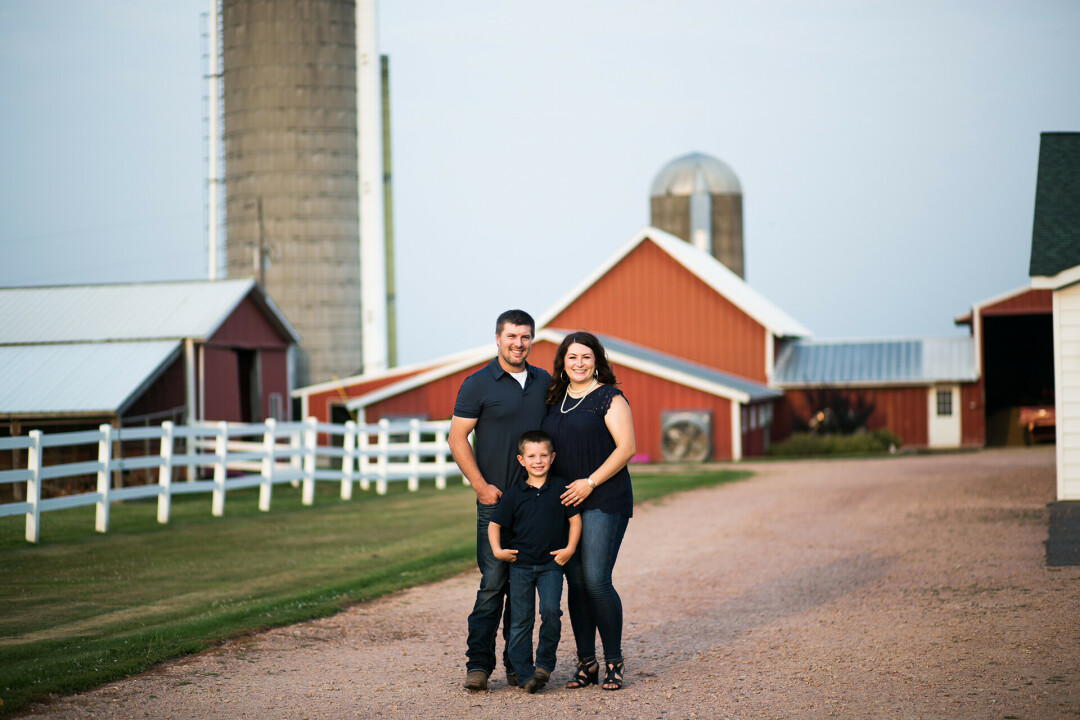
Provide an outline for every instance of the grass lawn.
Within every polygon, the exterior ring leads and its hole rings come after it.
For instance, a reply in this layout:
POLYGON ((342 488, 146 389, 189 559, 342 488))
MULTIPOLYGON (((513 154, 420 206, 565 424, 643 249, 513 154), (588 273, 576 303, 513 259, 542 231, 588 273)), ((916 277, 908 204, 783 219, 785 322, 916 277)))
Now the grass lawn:
MULTIPOLYGON (((13 711, 36 697, 84 690, 145 669, 162 660, 198 651, 235 633, 333 614, 345 605, 450 576, 475 566, 475 514, 472 490, 453 480, 444 491, 426 485, 414 494, 394 483, 386 496, 356 491, 352 501, 340 501, 337 483, 320 484, 313 507, 301 506, 299 488, 275 487, 273 510, 264 514, 257 509, 257 490, 230 492, 222 519, 210 515, 210 494, 174 497, 171 523, 158 525, 154 501, 113 505, 108 534, 94 533, 94 507, 42 513, 42 541, 36 545, 25 543, 23 517, 0 518, 0 702, 0 713, 13 711)), ((635 500, 640 503, 673 492, 745 478, 749 472, 716 470, 706 472, 657 475, 634 474, 635 500)))

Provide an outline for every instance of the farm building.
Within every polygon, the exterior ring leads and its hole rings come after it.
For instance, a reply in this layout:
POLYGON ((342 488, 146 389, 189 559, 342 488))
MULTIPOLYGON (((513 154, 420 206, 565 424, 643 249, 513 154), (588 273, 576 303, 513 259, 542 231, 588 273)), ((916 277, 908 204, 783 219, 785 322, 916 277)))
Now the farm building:
MULTIPOLYGON (((785 397, 784 377, 792 388, 802 387, 794 378, 803 366, 794 362, 827 346, 810 343, 808 330, 757 292, 709 253, 653 227, 638 233, 539 319, 531 363, 551 368, 554 350, 566 333, 583 327, 600 336, 633 407, 639 452, 651 460, 737 459, 763 454, 772 441, 786 437, 792 424, 787 415, 804 408, 785 397)), ((934 442, 944 444, 982 443, 982 423, 977 416, 961 430, 960 411, 977 385, 971 339, 965 337, 896 343, 896 352, 908 351, 905 374, 873 376, 880 405, 868 423, 871 428, 890 424, 911 445, 928 445, 939 391, 946 392, 957 413, 949 435, 934 434, 934 442)), ((349 413, 369 423, 385 417, 449 418, 460 382, 494 356, 492 345, 430 363, 296 390, 300 413, 326 420, 347 418, 349 413)), ((816 383, 860 387, 846 374, 853 366, 841 363, 816 383)))
POLYGON ((92 427, 105 423, 120 426, 199 420, 256 421, 269 417, 287 418, 290 389, 290 358, 299 337, 253 279, 238 280, 11 288, 0 289, 0 423, 0 434, 17 435, 32 429, 49 430, 92 427))

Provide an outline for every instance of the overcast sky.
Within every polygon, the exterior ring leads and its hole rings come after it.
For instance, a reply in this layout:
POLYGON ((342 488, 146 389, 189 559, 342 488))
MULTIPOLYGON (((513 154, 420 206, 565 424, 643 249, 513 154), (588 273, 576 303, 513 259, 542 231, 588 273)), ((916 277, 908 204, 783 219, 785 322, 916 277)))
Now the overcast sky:
MULTIPOLYGON (((978 302, 1026 284, 1040 131, 1080 130, 1080 3, 1070 0, 891 1, 555 0, 543 4, 468 0, 384 0, 379 7, 381 51, 390 55, 400 361, 412 363, 489 342, 497 313, 518 305, 540 316, 648 222, 648 191, 656 171, 676 156, 698 150, 726 161, 743 183, 747 277, 750 284, 823 339, 956 334, 953 318, 978 302)), ((200 278, 206 276, 204 116, 200 24, 204 1, 0 0, 0 139, 0 286, 200 278)))

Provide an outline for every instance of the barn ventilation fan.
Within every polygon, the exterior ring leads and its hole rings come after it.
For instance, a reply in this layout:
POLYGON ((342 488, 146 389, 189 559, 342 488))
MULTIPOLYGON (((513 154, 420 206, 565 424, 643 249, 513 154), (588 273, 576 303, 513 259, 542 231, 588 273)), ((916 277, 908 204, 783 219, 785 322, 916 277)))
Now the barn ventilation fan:
POLYGON ((711 452, 712 420, 710 411, 666 411, 661 413, 661 446, 662 460, 669 462, 702 462, 710 458, 711 452))

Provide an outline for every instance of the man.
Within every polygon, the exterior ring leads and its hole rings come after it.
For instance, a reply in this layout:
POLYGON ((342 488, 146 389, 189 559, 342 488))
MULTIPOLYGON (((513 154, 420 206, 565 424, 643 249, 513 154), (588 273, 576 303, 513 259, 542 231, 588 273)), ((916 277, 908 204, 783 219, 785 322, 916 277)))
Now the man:
MULTIPOLYGON (((502 615, 504 641, 510 629, 510 604, 504 602, 509 580, 508 565, 495 558, 488 540, 488 524, 504 490, 525 476, 525 470, 517 460, 517 441, 523 432, 538 429, 546 412, 545 398, 551 375, 545 371, 527 364, 536 324, 529 314, 520 310, 510 310, 500 314, 496 324, 497 357, 463 381, 456 400, 448 440, 455 461, 477 496, 477 563, 481 573, 480 585, 468 623, 467 673, 464 688, 471 690, 485 690, 496 663, 495 650, 500 619, 502 615), (475 430, 475 453, 467 438, 475 430)), ((503 660, 509 685, 518 685, 504 647, 503 660)))

